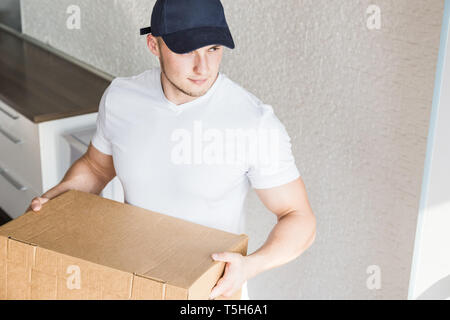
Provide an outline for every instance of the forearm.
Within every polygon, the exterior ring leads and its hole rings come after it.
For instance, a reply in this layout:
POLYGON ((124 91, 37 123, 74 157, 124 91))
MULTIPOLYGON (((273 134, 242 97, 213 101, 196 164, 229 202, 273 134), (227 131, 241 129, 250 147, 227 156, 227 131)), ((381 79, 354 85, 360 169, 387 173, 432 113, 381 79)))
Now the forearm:
POLYGON ((282 217, 273 228, 266 241, 257 251, 247 256, 249 274, 248 279, 260 273, 276 267, 280 266, 293 260, 299 256, 313 243, 315 236, 316 221, 313 213, 302 214, 295 211, 282 217))
POLYGON ((66 173, 64 177, 59 184, 45 192, 41 197, 51 199, 68 190, 77 190, 97 194, 99 194, 107 184, 108 178, 102 175, 101 171, 97 170, 90 162, 87 157, 83 156, 73 163, 73 164, 66 173))

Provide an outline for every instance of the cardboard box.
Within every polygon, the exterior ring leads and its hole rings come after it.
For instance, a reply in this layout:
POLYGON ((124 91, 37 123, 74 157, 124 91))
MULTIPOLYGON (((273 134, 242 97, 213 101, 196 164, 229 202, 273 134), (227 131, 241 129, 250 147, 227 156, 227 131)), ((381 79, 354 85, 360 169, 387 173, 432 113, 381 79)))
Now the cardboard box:
MULTIPOLYGON (((208 299, 211 290, 223 274, 225 263, 212 260, 211 253, 229 251, 247 255, 248 236, 244 234, 237 235, 115 201, 103 198, 93 194, 72 190, 64 193, 46 203, 38 214, 31 211, 0 227, 0 299, 7 299, 208 299)), ((228 299, 240 299, 241 291, 228 299)))

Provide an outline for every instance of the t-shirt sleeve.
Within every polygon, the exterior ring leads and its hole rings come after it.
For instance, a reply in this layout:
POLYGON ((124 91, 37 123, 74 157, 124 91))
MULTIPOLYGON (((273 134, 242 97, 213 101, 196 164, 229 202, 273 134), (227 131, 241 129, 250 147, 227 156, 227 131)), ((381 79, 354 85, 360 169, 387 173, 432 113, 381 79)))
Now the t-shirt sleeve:
POLYGON ((274 113, 273 109, 270 105, 262 104, 262 114, 259 125, 258 135, 258 150, 257 154, 249 164, 249 168, 247 174, 253 188, 258 189, 270 188, 283 185, 297 179, 300 175, 291 148, 291 140, 284 126, 274 113))
POLYGON ((107 97, 109 86, 105 91, 100 101, 98 113, 96 123, 96 131, 94 135, 91 140, 92 145, 97 149, 103 153, 108 155, 112 155, 112 146, 109 136, 107 128, 108 128, 107 119, 108 121, 107 112, 107 97))

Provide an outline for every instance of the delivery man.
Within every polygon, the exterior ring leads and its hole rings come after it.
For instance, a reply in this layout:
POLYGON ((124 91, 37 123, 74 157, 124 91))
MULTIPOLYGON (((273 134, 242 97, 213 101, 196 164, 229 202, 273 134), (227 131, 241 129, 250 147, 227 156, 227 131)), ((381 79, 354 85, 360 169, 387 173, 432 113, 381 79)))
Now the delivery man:
POLYGON ((288 263, 303 253, 314 242, 316 221, 308 200, 305 188, 291 151, 290 137, 270 106, 264 103, 219 71, 224 46, 233 49, 234 43, 228 27, 220 0, 194 0, 174 1, 158 0, 152 10, 151 27, 141 28, 141 35, 147 34, 147 47, 158 59, 160 65, 135 76, 115 78, 105 91, 99 105, 97 128, 86 153, 71 166, 60 183, 32 201, 30 208, 36 212, 49 200, 68 190, 73 189, 98 194, 117 175, 123 186, 125 203, 234 233, 244 233, 244 201, 251 185, 265 206, 277 216, 277 222, 266 241, 258 250, 246 256, 231 252, 218 252, 211 255, 213 260, 226 262, 224 274, 211 291, 210 298, 229 297, 242 287, 242 298, 247 299, 247 280, 264 271, 288 263), (269 147, 269 152, 259 152, 254 156, 255 145, 269 147), (233 146, 242 146, 243 136, 252 141, 243 148, 233 146))

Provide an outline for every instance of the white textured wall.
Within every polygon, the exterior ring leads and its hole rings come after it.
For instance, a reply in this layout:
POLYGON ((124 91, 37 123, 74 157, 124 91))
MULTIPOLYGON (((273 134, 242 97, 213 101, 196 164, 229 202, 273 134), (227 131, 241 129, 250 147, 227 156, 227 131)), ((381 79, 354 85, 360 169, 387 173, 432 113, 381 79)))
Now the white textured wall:
MULTIPOLYGON (((318 219, 318 232, 315 244, 300 258, 289 264, 262 274, 249 281, 250 298, 287 299, 337 298, 372 299, 406 298, 411 264, 435 73, 444 1, 440 0, 429 1, 413 0, 341 0, 337 1, 323 0, 222 0, 236 45, 236 50, 226 50, 222 64, 222 71, 267 103, 271 104, 291 135, 297 163, 306 185, 312 207, 318 219), (366 267, 378 264, 382 273, 382 288, 370 291, 366 286, 366 267), (366 9, 371 3, 381 7, 381 30, 369 30, 366 26, 366 9)), ((154 0, 23 0, 23 29, 25 33, 116 76, 136 74, 156 64, 156 60, 146 47, 145 37, 139 37, 139 28, 148 25, 154 0), (66 9, 72 3, 81 7, 81 30, 65 29, 66 9)), ((247 201, 248 215, 249 252, 253 251, 262 244, 276 220, 263 206, 252 191, 247 201)))

